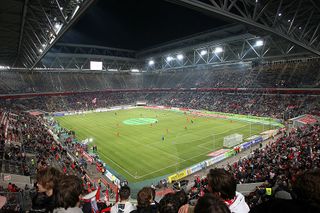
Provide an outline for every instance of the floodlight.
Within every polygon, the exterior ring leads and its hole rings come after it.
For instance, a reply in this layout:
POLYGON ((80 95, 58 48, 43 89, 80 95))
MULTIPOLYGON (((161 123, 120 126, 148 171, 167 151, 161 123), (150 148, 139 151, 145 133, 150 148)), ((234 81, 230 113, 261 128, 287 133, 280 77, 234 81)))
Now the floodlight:
POLYGON ((278 16, 282 16, 282 13, 279 13, 278 16))
POLYGON ((264 45, 264 41, 262 40, 257 40, 254 46, 259 47, 259 46, 263 46, 264 45))
POLYGON ((223 48, 221 47, 216 47, 214 51, 214 53, 217 53, 215 54, 223 52, 223 48))
POLYGON ((185 57, 181 54, 178 54, 177 57, 178 60, 181 60, 185 57))
POLYGON ((39 53, 43 53, 43 50, 41 49, 39 49, 39 53))
POLYGON ((0 65, 0 69, 10 69, 10 66, 8 66, 0 65))
POLYGON ((60 28, 61 26, 61 24, 57 22, 54 24, 54 27, 56 30, 60 28))
POLYGON ((139 72, 139 69, 131 69, 131 72, 139 72))
POLYGON ((165 59, 167 59, 167 61, 172 61, 173 59, 173 57, 169 56, 165 59))
POLYGON ((58 22, 57 21, 54 25, 54 27, 56 34, 58 34, 62 27, 62 24, 58 22))
POLYGON ((207 50, 201 50, 200 55, 202 55, 202 56, 207 54, 207 50))
POLYGON ((117 72, 119 70, 117 69, 111 69, 111 68, 106 70, 113 72, 117 72))
POLYGON ((151 66, 152 64, 153 66, 155 62, 153 61, 155 60, 151 60, 147 63, 151 66))

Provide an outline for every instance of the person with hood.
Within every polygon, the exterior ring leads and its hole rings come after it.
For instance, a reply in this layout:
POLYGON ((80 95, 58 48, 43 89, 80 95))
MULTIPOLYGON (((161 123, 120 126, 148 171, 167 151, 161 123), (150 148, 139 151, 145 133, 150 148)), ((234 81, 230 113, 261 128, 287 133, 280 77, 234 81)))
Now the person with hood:
POLYGON ((79 177, 73 175, 69 175, 69 176, 64 175, 61 179, 59 183, 58 182, 56 197, 56 207, 53 211, 53 213, 81 213, 83 212, 81 208, 79 208, 80 204, 80 201, 83 190, 83 186, 82 181, 79 177))
POLYGON ((211 169, 207 175, 208 183, 208 191, 214 195, 219 197, 224 200, 224 201, 229 208, 232 213, 247 213, 251 210, 245 201, 245 197, 240 193, 236 191, 236 186, 237 184, 235 179, 233 175, 227 171, 223 169, 211 169))

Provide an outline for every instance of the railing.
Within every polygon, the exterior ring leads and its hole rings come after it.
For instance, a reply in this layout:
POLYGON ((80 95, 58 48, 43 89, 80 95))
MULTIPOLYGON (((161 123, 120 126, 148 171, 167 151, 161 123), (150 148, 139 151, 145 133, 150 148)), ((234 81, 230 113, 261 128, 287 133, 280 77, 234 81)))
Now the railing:
POLYGON ((14 174, 23 175, 27 176, 34 175, 36 171, 28 161, 22 161, 4 160, 0 160, 0 168, 3 173, 7 173, 14 174))
POLYGON ((2 196, 6 197, 6 204, 2 207, 1 211, 10 210, 12 210, 16 212, 25 212, 27 209, 30 204, 31 206, 31 200, 30 196, 29 191, 17 192, 12 192, 0 191, 0 196, 2 196))

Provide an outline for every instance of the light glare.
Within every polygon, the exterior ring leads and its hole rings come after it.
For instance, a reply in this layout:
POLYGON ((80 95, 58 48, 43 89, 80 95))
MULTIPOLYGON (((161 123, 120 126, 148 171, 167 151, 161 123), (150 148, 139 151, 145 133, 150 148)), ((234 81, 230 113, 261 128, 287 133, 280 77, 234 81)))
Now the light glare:
POLYGON ((178 54, 177 57, 178 60, 181 60, 185 57, 181 54, 178 54))
POLYGON ((200 53, 202 56, 207 54, 207 50, 202 50, 200 53))
POLYGON ((219 53, 223 52, 223 49, 220 47, 216 47, 214 51, 214 53, 219 53))
POLYGON ((255 44, 256 47, 263 46, 264 43, 263 40, 257 40, 255 44))

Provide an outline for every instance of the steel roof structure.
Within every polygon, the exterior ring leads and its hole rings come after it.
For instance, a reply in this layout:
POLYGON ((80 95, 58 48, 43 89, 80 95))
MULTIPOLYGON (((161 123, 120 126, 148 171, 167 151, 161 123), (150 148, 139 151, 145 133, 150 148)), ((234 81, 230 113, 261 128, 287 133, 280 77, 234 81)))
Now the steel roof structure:
POLYGON ((5 0, 0 9, 0 66, 22 68, 30 70, 37 68, 37 70, 64 69, 84 70, 88 69, 90 60, 103 60, 104 70, 112 69, 127 70, 134 68, 149 70, 163 70, 202 65, 277 58, 308 57, 320 57, 320 2, 313 0, 165 0, 167 1, 197 10, 210 16, 223 18, 233 21, 234 25, 212 30, 165 43, 160 45, 139 51, 107 47, 71 44, 55 44, 58 40, 93 2, 93 0, 5 0), (262 40, 262 45, 255 45, 256 40, 262 40), (151 60, 156 62, 151 66, 146 63, 151 60), (216 52, 218 46, 222 51, 216 52))
POLYGON ((77 20, 84 11, 92 4, 94 0, 2 0, 0 10, 0 65, 14 67, 24 67, 30 69, 34 68, 37 64, 47 52, 73 23, 77 20))
POLYGON ((218 15, 256 28, 281 37, 319 56, 320 56, 320 38, 319 33, 320 21, 320 2, 315 0, 167 0, 169 1, 201 11, 211 15, 218 15))

